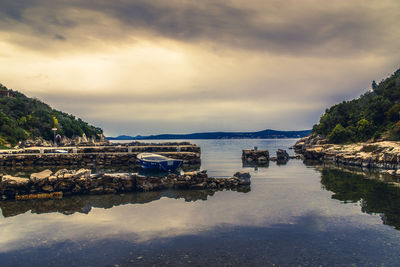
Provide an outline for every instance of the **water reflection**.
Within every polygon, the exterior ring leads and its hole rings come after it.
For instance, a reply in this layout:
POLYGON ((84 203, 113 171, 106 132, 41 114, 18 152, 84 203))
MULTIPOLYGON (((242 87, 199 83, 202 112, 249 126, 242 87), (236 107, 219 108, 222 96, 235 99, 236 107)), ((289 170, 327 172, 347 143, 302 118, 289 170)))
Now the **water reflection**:
POLYGON ((387 183, 374 179, 366 179, 364 175, 356 174, 352 172, 331 168, 322 169, 321 183, 325 189, 334 192, 331 198, 346 202, 359 202, 361 207, 361 211, 369 214, 380 213, 384 224, 393 226, 398 230, 400 230, 400 189, 397 183, 387 183))
MULTIPOLYGON (((290 160, 285 166, 272 163, 268 167, 259 167, 257 172, 242 164, 241 157, 242 149, 257 146, 261 149, 267 149, 273 154, 278 148, 285 149, 294 144, 295 140, 204 140, 196 141, 202 148, 202 169, 206 169, 211 177, 228 177, 238 170, 251 171, 251 190, 246 194, 228 191, 217 192, 197 191, 163 191, 125 195, 79 196, 65 198, 58 202, 49 200, 32 202, 0 202, 5 217, 0 217, 0 263, 6 266, 36 265, 123 266, 141 265, 172 266, 182 265, 207 266, 212 265, 231 266, 289 266, 298 265, 311 266, 382 265, 397 266, 400 259, 400 231, 382 224, 381 216, 365 214, 365 208, 370 212, 380 212, 385 220, 392 220, 398 212, 379 207, 386 204, 370 198, 383 198, 372 188, 359 186, 354 190, 350 186, 337 186, 335 180, 345 177, 340 173, 330 175, 323 173, 326 191, 321 188, 321 174, 324 167, 306 167, 301 160, 290 160), (349 205, 331 198, 332 194, 339 195, 349 205), (358 202, 368 201, 362 212, 358 202), (349 197, 343 192, 359 192, 349 197)), ((397 193, 385 201, 397 198, 397 193)), ((384 190, 380 194, 391 194, 384 190)))
MULTIPOLYGON (((25 213, 29 211, 34 214, 52 213, 55 212, 61 213, 65 215, 71 215, 77 212, 87 214, 94 208, 101 208, 108 209, 117 206, 129 204, 142 204, 147 203, 161 199, 163 197, 174 199, 183 199, 187 202, 204 201, 208 199, 208 197, 213 196, 217 190, 162 190, 164 191, 142 192, 118 195, 81 195, 66 197, 62 199, 50 199, 18 201, 0 201, 0 208, 4 217, 10 217, 25 213)), ((243 186, 234 191, 245 193, 250 192, 250 186, 243 186)))
POLYGON ((255 170, 253 171, 258 171, 259 168, 268 168, 269 166, 269 162, 264 163, 262 164, 254 162, 250 162, 242 161, 242 168, 252 168, 255 170))

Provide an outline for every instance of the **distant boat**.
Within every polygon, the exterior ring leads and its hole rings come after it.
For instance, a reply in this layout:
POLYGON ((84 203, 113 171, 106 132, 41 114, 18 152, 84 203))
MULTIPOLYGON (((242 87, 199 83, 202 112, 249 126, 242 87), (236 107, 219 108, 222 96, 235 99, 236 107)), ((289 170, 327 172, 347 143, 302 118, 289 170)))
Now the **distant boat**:
POLYGON ((55 153, 68 153, 68 151, 66 150, 60 149, 58 149, 53 152, 55 153))
POLYGON ((158 169, 164 171, 173 171, 179 168, 181 165, 183 161, 166 157, 158 154, 152 153, 141 153, 137 155, 137 159, 141 165, 143 169, 158 169))

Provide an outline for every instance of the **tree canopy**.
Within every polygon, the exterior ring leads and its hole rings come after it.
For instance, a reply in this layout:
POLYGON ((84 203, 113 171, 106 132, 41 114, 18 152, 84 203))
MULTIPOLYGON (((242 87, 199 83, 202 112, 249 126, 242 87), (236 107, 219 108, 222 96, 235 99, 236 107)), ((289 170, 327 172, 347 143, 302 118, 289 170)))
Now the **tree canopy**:
POLYGON ((378 85, 374 80, 372 83, 372 90, 370 90, 356 99, 349 101, 344 101, 327 109, 324 115, 322 115, 318 124, 314 125, 313 129, 313 133, 321 134, 328 137, 329 141, 333 143, 344 143, 366 141, 372 138, 376 139, 381 138, 388 140, 400 140, 400 68, 391 76, 383 80, 378 85))

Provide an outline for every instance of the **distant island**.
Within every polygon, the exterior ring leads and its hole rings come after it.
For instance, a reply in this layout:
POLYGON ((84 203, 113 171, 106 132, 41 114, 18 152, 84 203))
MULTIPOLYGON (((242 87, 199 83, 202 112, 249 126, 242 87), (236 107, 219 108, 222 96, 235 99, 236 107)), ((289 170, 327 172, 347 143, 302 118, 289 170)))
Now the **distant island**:
POLYGON ((280 131, 276 130, 266 129, 266 130, 255 132, 205 132, 201 133, 181 134, 165 134, 145 136, 138 135, 136 136, 121 135, 117 137, 107 137, 108 140, 136 140, 173 139, 266 139, 299 138, 304 137, 311 134, 312 130, 288 131, 280 131))

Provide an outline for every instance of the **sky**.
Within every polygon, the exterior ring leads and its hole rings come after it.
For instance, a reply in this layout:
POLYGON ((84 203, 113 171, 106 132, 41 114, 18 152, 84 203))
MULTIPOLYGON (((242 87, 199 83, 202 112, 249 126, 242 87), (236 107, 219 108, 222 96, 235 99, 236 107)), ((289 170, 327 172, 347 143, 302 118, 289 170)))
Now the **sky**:
POLYGON ((94 125, 102 128, 107 136, 170 133, 185 133, 215 131, 256 131, 265 129, 290 130, 310 129, 317 122, 326 108, 336 103, 356 97, 370 89, 372 80, 380 81, 400 67, 400 0, 251 0, 247 1, 229 0, 188 1, 184 0, 34 0, 0 0, 0 83, 50 104, 54 108, 70 113, 94 125))

